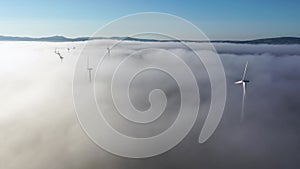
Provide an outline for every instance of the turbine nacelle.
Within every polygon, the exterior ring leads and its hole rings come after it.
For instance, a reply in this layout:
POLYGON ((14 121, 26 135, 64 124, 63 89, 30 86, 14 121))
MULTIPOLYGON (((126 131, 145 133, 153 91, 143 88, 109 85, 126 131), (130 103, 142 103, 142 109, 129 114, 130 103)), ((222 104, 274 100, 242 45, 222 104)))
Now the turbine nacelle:
POLYGON ((241 81, 237 81, 233 84, 237 84, 248 83, 251 81, 247 80, 239 80, 241 81))

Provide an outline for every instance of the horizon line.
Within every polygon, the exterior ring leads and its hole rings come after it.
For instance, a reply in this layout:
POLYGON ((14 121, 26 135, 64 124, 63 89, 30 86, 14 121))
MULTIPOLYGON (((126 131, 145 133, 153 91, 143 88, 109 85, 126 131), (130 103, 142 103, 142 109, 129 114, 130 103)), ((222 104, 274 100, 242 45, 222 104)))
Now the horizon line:
POLYGON ((285 36, 269 37, 265 38, 247 39, 241 40, 243 39, 235 40, 229 39, 219 40, 217 39, 213 40, 209 39, 205 40, 179 39, 166 39, 144 38, 139 38, 124 36, 105 36, 101 37, 101 36, 96 37, 82 36, 74 37, 74 38, 61 35, 45 36, 36 37, 24 36, 12 36, 0 35, 0 41, 35 41, 56 42, 72 42, 79 41, 100 40, 108 39, 115 40, 124 40, 133 41, 154 42, 178 42, 182 41, 189 42, 212 42, 227 43, 225 42, 232 43, 261 43, 274 44, 272 43, 279 44, 300 44, 300 37, 294 36, 285 36))

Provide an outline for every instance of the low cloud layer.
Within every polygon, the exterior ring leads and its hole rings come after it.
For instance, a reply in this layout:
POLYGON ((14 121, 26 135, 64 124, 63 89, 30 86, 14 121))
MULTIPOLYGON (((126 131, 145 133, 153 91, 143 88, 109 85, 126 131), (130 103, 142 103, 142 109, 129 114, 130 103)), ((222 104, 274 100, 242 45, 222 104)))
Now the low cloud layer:
MULTIPOLYGON (((74 67, 84 43, 78 42, 74 43, 0 42, 1 57, 0 78, 0 105, 0 168, 13 169, 34 169, 45 168, 54 169, 139 168, 254 168, 295 168, 299 167, 300 131, 299 97, 300 67, 300 45, 255 45, 215 44, 216 49, 220 54, 227 80, 227 97, 225 110, 220 124, 213 136, 202 145, 197 142, 200 131, 208 109, 210 98, 210 87, 207 74, 202 64, 193 58, 191 51, 187 49, 183 49, 176 43, 156 43, 124 42, 122 50, 115 51, 119 59, 137 50, 149 47, 166 49, 181 56, 187 63, 195 74, 198 83, 201 96, 201 104, 200 113, 195 126, 186 138, 173 149, 161 155, 146 159, 129 159, 116 156, 101 149, 88 138, 79 125, 74 108, 72 94, 72 82, 74 67), (245 108, 245 118, 243 122, 239 122, 241 109, 242 87, 232 84, 241 78, 244 65, 246 61, 250 61, 247 77, 250 81, 247 87, 247 94, 245 108), (53 52, 57 47, 65 57, 62 64, 59 59, 53 52), (68 53, 67 47, 77 47, 68 53)), ((158 72, 149 72, 144 75, 156 79, 149 82, 149 78, 138 77, 131 92, 133 104, 140 110, 144 110, 149 107, 147 91, 159 87, 166 92, 169 100, 166 115, 157 121, 157 125, 149 126, 147 132, 137 131, 125 121, 112 122, 118 129, 122 130, 122 126, 127 125, 125 133, 142 137, 159 133, 173 122, 179 101, 178 89, 175 82, 167 76, 158 72), (154 82, 160 82, 161 86, 154 82)), ((96 41, 91 43, 96 47, 90 54, 96 57, 100 53, 104 54, 106 47, 111 45, 115 41, 96 41)), ((191 43, 191 45, 199 46, 198 50, 206 49, 205 45, 191 43)), ((110 101, 107 106, 110 107, 110 101)))

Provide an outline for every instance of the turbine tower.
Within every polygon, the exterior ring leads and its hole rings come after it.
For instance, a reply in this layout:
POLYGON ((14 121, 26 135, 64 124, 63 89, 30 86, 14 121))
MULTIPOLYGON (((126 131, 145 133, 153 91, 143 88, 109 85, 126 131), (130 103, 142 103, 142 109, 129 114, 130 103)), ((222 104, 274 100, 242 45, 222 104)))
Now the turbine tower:
POLYGON ((92 78, 92 72, 93 68, 91 66, 90 68, 89 61, 89 56, 87 56, 87 68, 89 76, 89 81, 91 84, 92 78))
POLYGON ((250 82, 250 81, 246 79, 246 73, 248 65, 248 61, 247 60, 244 70, 243 75, 241 80, 235 82, 234 84, 242 84, 243 90, 242 104, 241 115, 241 120, 240 118, 241 122, 242 122, 244 118, 244 107, 245 103, 246 91, 246 84, 250 82))

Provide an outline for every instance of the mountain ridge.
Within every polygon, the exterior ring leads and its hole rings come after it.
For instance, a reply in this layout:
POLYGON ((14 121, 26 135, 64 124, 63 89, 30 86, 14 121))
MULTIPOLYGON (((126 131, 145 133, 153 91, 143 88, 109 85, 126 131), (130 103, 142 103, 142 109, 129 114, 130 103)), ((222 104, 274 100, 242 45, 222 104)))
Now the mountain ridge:
POLYGON ((0 36, 0 41, 32 41, 53 42, 75 42, 79 41, 98 40, 104 39, 121 40, 131 41, 152 42, 181 42, 179 41, 188 42, 205 43, 209 42, 216 43, 224 43, 245 44, 300 44, 300 37, 281 37, 265 38, 249 40, 213 40, 209 41, 193 40, 170 40, 148 39, 137 38, 127 37, 84 37, 70 38, 62 36, 58 36, 40 37, 36 38, 32 37, 28 37, 8 36, 0 36))

